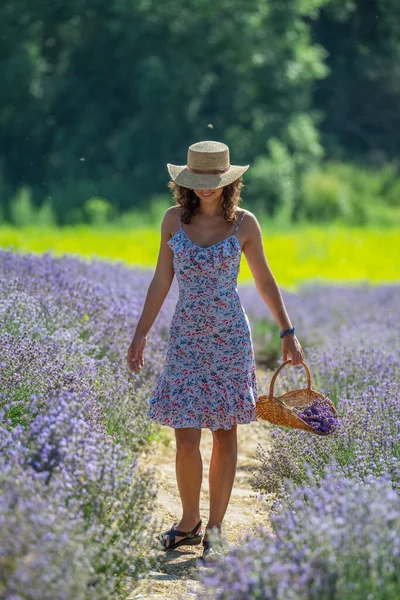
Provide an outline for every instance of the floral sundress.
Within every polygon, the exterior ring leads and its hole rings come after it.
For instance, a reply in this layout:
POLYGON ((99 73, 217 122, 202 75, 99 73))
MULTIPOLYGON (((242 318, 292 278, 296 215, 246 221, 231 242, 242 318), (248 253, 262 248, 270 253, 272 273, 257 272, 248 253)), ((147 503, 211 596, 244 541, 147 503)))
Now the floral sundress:
POLYGON ((147 416, 159 423, 175 428, 191 427, 228 430, 235 424, 246 424, 257 420, 255 406, 258 396, 254 352, 249 320, 239 298, 237 285, 242 249, 236 233, 246 214, 245 210, 232 235, 213 245, 205 248, 194 243, 187 235, 180 224, 180 228, 167 243, 174 252, 173 264, 179 287, 179 296, 170 325, 165 365, 150 396, 147 416))

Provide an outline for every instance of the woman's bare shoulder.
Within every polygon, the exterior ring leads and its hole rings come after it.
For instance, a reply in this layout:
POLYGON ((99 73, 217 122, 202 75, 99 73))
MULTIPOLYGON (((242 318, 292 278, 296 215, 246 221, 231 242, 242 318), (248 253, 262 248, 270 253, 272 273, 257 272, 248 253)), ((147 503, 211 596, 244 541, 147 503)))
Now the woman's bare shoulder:
POLYGON ((249 242, 256 243, 256 240, 262 241, 262 231, 260 225, 256 216, 250 211, 246 210, 243 218, 243 222, 241 227, 243 239, 243 249, 248 249, 249 245, 249 242))
POLYGON ((171 215, 177 217, 180 213, 181 206, 175 205, 166 209, 165 214, 164 216, 170 218, 171 218, 171 215))
POLYGON ((242 209, 243 211, 242 216, 244 214, 243 220, 243 224, 247 223, 246 224, 246 227, 248 227, 251 229, 259 229, 260 227, 257 217, 250 211, 246 209, 242 209))
POLYGON ((163 226, 168 229, 171 235, 174 235, 179 227, 180 211, 180 206, 176 205, 170 207, 165 211, 163 219, 163 226))

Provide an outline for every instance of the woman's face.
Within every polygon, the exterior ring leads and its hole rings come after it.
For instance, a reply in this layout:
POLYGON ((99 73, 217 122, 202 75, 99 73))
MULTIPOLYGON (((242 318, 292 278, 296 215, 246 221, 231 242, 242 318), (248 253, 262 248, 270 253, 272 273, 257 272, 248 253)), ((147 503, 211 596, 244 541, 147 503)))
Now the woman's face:
POLYGON ((193 190, 197 197, 203 201, 204 202, 212 202, 214 203, 221 198, 224 187, 219 187, 219 188, 211 189, 193 189, 193 190))

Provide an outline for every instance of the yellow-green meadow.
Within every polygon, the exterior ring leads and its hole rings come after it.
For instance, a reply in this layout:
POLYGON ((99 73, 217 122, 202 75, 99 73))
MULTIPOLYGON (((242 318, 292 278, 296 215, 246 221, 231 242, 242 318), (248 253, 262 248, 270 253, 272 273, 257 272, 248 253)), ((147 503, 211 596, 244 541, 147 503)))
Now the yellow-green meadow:
MULTIPOLYGON (((262 226, 265 253, 272 271, 279 285, 294 290, 304 281, 318 281, 342 283, 358 283, 367 281, 375 284, 399 281, 400 238, 398 229, 365 227, 361 228, 349 228, 337 225, 322 226, 310 225, 283 227, 262 226)), ((90 259, 95 257, 112 261, 119 260, 133 266, 155 269, 159 248, 160 233, 158 227, 129 229, 99 228, 81 225, 72 227, 42 229, 30 227, 18 228, 4 226, 0 228, 0 247, 22 252, 42 253, 48 251, 56 255, 71 253, 90 259)), ((240 282, 252 280, 251 273, 243 253, 239 278, 240 282)))

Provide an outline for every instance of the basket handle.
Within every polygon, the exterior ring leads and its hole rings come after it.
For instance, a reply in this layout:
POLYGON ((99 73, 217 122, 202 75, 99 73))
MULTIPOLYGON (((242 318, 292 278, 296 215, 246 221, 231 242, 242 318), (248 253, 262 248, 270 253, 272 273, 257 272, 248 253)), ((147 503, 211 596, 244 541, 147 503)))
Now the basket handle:
MULTIPOLYGON (((268 397, 268 399, 272 400, 274 396, 273 397, 274 389, 274 385, 277 377, 279 373, 287 364, 291 363, 291 359, 288 359, 279 366, 275 372, 271 380, 270 385, 268 397)), ((303 366, 306 371, 307 377, 307 390, 310 391, 311 389, 311 375, 309 369, 307 365, 303 360, 300 364, 303 366)))

